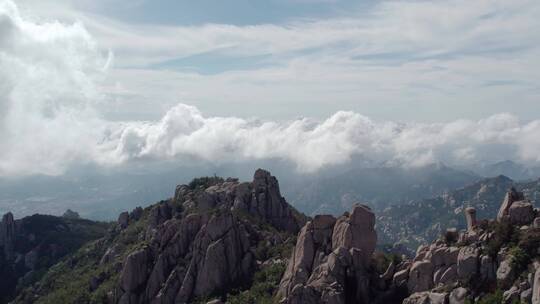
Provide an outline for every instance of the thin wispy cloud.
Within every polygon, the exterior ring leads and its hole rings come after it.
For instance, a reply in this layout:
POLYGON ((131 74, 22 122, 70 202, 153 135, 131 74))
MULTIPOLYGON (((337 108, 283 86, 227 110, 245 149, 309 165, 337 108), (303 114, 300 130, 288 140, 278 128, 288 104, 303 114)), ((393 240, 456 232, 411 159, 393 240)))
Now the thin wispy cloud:
POLYGON ((438 161, 461 165, 475 162, 511 159, 534 165, 540 162, 538 155, 540 124, 538 118, 538 33, 529 30, 539 22, 535 17, 540 5, 531 1, 433 2, 384 2, 358 18, 344 17, 321 20, 301 20, 285 24, 173 26, 131 24, 67 9, 62 22, 23 15, 12 1, 1 0, 0 10, 0 175, 61 174, 74 164, 89 163, 104 166, 117 166, 144 159, 193 160, 216 163, 264 159, 280 159, 294 163, 300 172, 314 172, 324 167, 345 163, 357 155, 373 162, 389 161, 409 166, 419 166, 438 161), (209 53, 221 60, 233 58, 252 58, 241 66, 224 65, 224 69, 206 73, 181 66, 194 63, 176 60, 209 53), (454 119, 463 112, 471 112, 467 119, 454 119), (315 118, 294 118, 298 113, 315 118), (446 122, 414 122, 441 119, 446 122), (64 19, 75 18, 78 22, 68 22, 64 19), (528 113, 525 119, 516 114, 528 113))

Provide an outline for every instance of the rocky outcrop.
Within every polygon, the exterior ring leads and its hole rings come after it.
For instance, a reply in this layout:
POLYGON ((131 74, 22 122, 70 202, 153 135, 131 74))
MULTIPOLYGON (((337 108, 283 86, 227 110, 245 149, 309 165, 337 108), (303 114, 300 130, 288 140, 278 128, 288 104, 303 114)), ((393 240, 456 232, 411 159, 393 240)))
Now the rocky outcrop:
POLYGON ((121 212, 119 216, 117 221, 119 226, 121 229, 125 229, 129 224, 129 213, 127 212, 121 212))
MULTIPOLYGON (((258 223, 273 226, 275 231, 297 233, 306 218, 289 206, 280 194, 278 182, 269 172, 260 169, 255 172, 253 183, 241 183, 231 178, 213 183, 206 187, 191 188, 187 185, 177 186, 173 199, 155 204, 148 212, 148 226, 144 234, 147 246, 130 254, 124 261, 118 292, 117 302, 126 304, 145 303, 186 303, 212 295, 222 295, 249 282, 259 264, 255 254, 259 243, 264 241, 269 246, 282 242, 278 235, 261 230, 258 223)), ((335 218, 322 216, 315 219, 315 239, 323 243, 328 239, 328 254, 331 249, 331 230, 335 222, 335 218), (325 237, 324 229, 330 229, 325 237)), ((142 212, 135 210, 130 214, 124 213, 119 219, 119 226, 129 226, 132 218, 140 218, 142 212)), ((115 250, 111 247, 101 259, 105 262, 110 261, 115 250)))
POLYGON ((511 189, 506 195, 499 213, 498 221, 485 220, 477 223, 475 216, 476 212, 473 208, 466 208, 464 211, 468 229, 457 232, 458 236, 446 236, 429 245, 419 246, 410 269, 397 272, 394 276, 394 284, 407 285, 409 294, 403 303, 438 303, 463 304, 472 299, 476 301, 486 295, 486 290, 493 292, 495 287, 502 290, 502 303, 540 303, 539 270, 533 276, 529 272, 529 279, 526 275, 531 268, 540 268, 533 257, 540 257, 537 247, 540 242, 540 233, 534 223, 536 212, 531 203, 525 199, 523 194, 511 189), (519 238, 519 248, 510 240, 519 238), (493 248, 499 251, 494 253, 493 248))
POLYGON ((252 249, 258 237, 254 231, 228 210, 223 213, 211 216, 196 214, 192 214, 180 220, 171 219, 158 227, 158 232, 153 235, 148 247, 131 253, 126 259, 121 274, 119 303, 187 303, 195 297, 222 292, 249 279, 252 274, 255 261, 252 249))
POLYGON ((540 304, 540 268, 536 270, 533 278, 532 291, 532 304, 540 304))
POLYGON ((472 230, 476 227, 477 223, 476 216, 476 209, 472 207, 469 207, 465 209, 465 214, 466 218, 467 228, 468 231, 472 230))
POLYGON ((531 223, 534 219, 535 215, 534 209, 532 203, 528 201, 518 201, 514 202, 508 210, 508 218, 510 222, 515 225, 527 225, 531 223))
POLYGON ((354 302, 363 303, 370 303, 373 296, 371 274, 368 270, 371 256, 374 252, 377 237, 374 228, 375 220, 373 212, 367 207, 362 205, 355 205, 351 211, 336 219, 331 216, 318 216, 304 226, 299 235, 296 246, 281 281, 277 297, 282 303, 350 303, 354 302))
POLYGON ((3 252, 5 260, 12 260, 14 257, 15 235, 15 223, 13 215, 10 211, 4 215, 0 224, 0 244, 3 248, 3 252))
POLYGON ((501 206, 497 215, 497 220, 500 221, 508 217, 510 208, 514 202, 520 201, 524 200, 524 196, 523 193, 519 192, 514 188, 512 187, 506 194, 503 202, 501 206))

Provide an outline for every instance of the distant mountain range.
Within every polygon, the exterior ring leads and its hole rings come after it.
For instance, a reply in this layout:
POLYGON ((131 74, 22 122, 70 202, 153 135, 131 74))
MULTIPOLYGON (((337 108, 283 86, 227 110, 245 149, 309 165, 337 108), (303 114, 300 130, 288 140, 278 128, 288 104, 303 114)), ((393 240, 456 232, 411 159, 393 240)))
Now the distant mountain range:
POLYGON ((288 195, 291 204, 300 210, 309 214, 339 214, 351 208, 353 203, 362 202, 377 210, 393 205, 402 204, 412 201, 435 196, 447 191, 461 187, 481 179, 481 177, 471 172, 457 170, 443 165, 439 164, 416 168, 390 167, 358 168, 352 169, 334 176, 315 179, 291 191, 288 195))
POLYGON ((352 202, 362 202, 377 210, 381 210, 389 206, 406 203, 436 196, 473 183, 485 177, 491 177, 503 174, 515 180, 525 180, 540 177, 539 170, 508 161, 487 165, 480 165, 464 168, 450 167, 439 163, 419 168, 408 168, 396 165, 366 163, 360 160, 353 160, 351 163, 326 169, 310 174, 299 173, 292 164, 276 161, 270 161, 212 166, 183 166, 173 162, 168 163, 132 165, 128 168, 111 168, 107 169, 87 167, 75 169, 61 176, 33 176, 14 179, 0 178, 0 212, 11 211, 18 218, 36 213, 59 215, 69 208, 79 212, 83 217, 98 220, 112 220, 120 211, 146 205, 172 195, 171 190, 176 184, 188 182, 193 176, 237 176, 243 179, 247 179, 256 167, 269 168, 283 182, 282 192, 292 205, 307 214, 330 213, 336 215, 350 209, 352 202))
POLYGON ((467 206, 476 208, 478 218, 494 218, 504 198, 506 192, 513 186, 524 193, 526 197, 534 203, 540 201, 540 179, 534 181, 516 182, 505 176, 501 175, 496 177, 484 179, 462 188, 448 192, 433 198, 429 198, 389 207, 377 213, 377 227, 380 243, 392 244, 399 243, 404 245, 411 249, 415 249, 421 244, 428 243, 440 236, 442 232, 451 227, 462 229, 466 227, 463 211, 467 206))

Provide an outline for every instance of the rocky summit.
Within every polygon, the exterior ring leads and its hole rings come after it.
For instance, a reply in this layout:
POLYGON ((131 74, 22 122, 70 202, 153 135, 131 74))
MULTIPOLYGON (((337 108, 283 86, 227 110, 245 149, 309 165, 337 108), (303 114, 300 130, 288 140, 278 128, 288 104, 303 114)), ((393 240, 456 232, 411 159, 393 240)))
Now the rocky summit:
MULTIPOLYGON (((10 214, 5 214, 0 227, 0 242, 3 258, 2 274, 7 274, 6 269, 19 269, 20 264, 27 268, 17 275, 34 278, 22 280, 3 295, 6 302, 21 303, 108 303, 112 304, 175 303, 265 303, 298 304, 302 303, 361 304, 403 303, 407 304, 524 303, 540 304, 540 214, 524 193, 511 187, 499 200, 499 211, 494 219, 478 218, 476 207, 466 206, 459 215, 467 225, 463 229, 448 227, 434 242, 420 245, 412 257, 405 255, 379 250, 375 211, 362 204, 354 204, 351 210, 338 217, 328 215, 304 216, 287 203, 281 195, 278 180, 265 170, 258 169, 250 182, 241 182, 234 178, 204 177, 176 187, 173 197, 145 208, 138 207, 129 212, 122 212, 115 223, 106 225, 106 230, 51 261, 43 247, 20 247, 17 240, 24 236, 30 239, 29 228, 10 214), (49 265, 45 269, 35 265, 49 265)), ((73 216, 64 216, 55 220, 76 222, 85 221, 73 216)), ((42 226, 42 231, 58 231, 59 227, 42 226)))

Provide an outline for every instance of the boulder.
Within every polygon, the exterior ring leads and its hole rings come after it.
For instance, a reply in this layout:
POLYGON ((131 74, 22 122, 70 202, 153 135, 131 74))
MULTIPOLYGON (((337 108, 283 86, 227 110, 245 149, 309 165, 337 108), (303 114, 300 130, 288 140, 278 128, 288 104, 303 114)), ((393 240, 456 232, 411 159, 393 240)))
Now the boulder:
POLYGON ((143 286, 147 279, 150 267, 149 263, 151 260, 150 252, 149 248, 145 248, 136 251, 127 256, 127 257, 122 270, 120 274, 120 288, 127 293, 134 293, 143 286))
POLYGON ((465 208, 465 214, 467 226, 467 230, 469 231, 474 229, 477 225, 476 214, 476 209, 472 207, 467 207, 469 208, 465 208))
POLYGON ((377 240, 377 235, 374 228, 375 224, 375 216, 369 207, 362 205, 354 205, 350 215, 342 215, 336 222, 332 236, 332 245, 334 250, 339 247, 343 247, 348 249, 352 248, 356 248, 360 249, 366 258, 371 256, 374 252, 377 240))
MULTIPOLYGON (((345 303, 351 301, 362 303, 370 303, 370 275, 368 271, 368 265, 376 244, 375 219, 374 215, 368 207, 360 205, 355 205, 350 213, 346 213, 337 220, 331 216, 318 216, 304 226, 301 230, 291 257, 281 281, 276 298, 283 304, 310 303, 345 303)), ((397 274, 393 275, 394 270, 391 265, 383 276, 387 279, 392 278, 396 279, 397 274)), ((401 273, 406 275, 406 270, 401 273)))
POLYGON ((511 304, 519 301, 520 299, 520 291, 518 287, 514 286, 511 287, 511 288, 503 293, 503 303, 506 304, 511 304))
POLYGON ((508 213, 510 208, 513 203, 517 201, 521 201, 525 199, 523 193, 519 192, 514 188, 512 187, 506 194, 502 204, 498 212, 497 219, 498 221, 502 221, 504 219, 508 217, 508 213))
POLYGON ((430 289, 433 287, 433 283, 432 279, 433 275, 433 266, 431 262, 427 261, 418 261, 414 262, 409 272, 408 287, 409 292, 412 293, 425 291, 430 289))
POLYGON ((534 275, 533 279, 532 290, 532 304, 540 304, 540 268, 537 268, 534 275))
POLYGON ((469 292, 466 288, 460 287, 458 287, 451 292, 449 296, 449 304, 465 304, 468 298, 469 292))
POLYGON ((500 264, 496 272, 496 277, 498 286, 505 289, 510 287, 513 282, 515 278, 515 271, 512 266, 512 258, 511 256, 507 256, 500 264))
POLYGON ((15 235, 15 223, 13 215, 10 211, 4 215, 0 224, 0 245, 3 246, 4 252, 4 257, 7 261, 14 259, 15 235))
POLYGON ((530 288, 523 290, 520 294, 520 302, 523 303, 530 304, 532 300, 532 288, 530 288))
POLYGON ((76 212, 70 209, 68 209, 63 213, 62 217, 64 218, 71 219, 79 219, 80 217, 80 215, 76 212))
POLYGON ((125 229, 129 224, 129 214, 130 213, 126 212, 128 211, 120 213, 120 214, 117 221, 119 226, 121 229, 125 229))
POLYGON ((480 258, 480 275, 482 280, 487 281, 492 281, 496 279, 496 265, 493 260, 489 255, 482 255, 480 258))
POLYGON ((528 201, 517 201, 512 204, 508 210, 508 218, 510 222, 515 225, 526 225, 530 224, 533 220, 535 216, 533 205, 528 201))
POLYGON ((409 268, 402 270, 395 273, 393 277, 393 284, 396 286, 401 286, 407 284, 408 279, 409 275, 409 268))
POLYGON ((540 228, 540 217, 536 217, 533 221, 533 228, 537 229, 540 228))
POLYGON ((457 274, 460 280, 466 281, 477 274, 478 270, 479 261, 478 260, 479 253, 479 249, 473 247, 467 246, 460 249, 457 260, 457 274))
POLYGON ((448 293, 425 292, 416 292, 418 293, 414 293, 407 298, 403 301, 403 304, 447 304, 448 300, 448 293))

